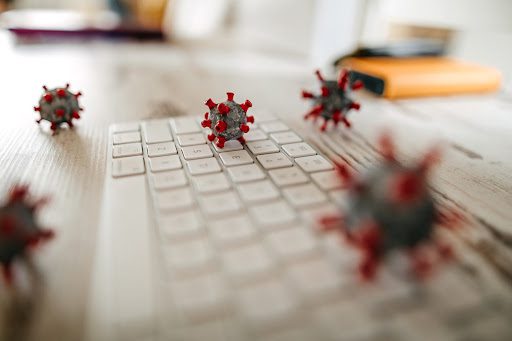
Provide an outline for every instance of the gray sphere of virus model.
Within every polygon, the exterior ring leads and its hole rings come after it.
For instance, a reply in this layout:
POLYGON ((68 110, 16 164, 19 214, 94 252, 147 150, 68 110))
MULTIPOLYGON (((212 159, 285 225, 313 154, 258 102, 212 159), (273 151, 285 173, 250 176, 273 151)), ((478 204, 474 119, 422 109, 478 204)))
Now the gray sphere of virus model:
POLYGON ((17 186, 12 189, 6 203, 0 207, 0 260, 4 277, 10 283, 12 279, 12 273, 11 266, 14 260, 18 258, 23 258, 27 256, 27 252, 41 241, 51 238, 54 233, 50 230, 41 229, 37 224, 35 217, 36 210, 45 203, 46 199, 34 201, 30 201, 28 197, 28 189, 24 186, 17 186))
POLYGON ((318 69, 316 75, 321 84, 321 93, 317 95, 307 91, 302 91, 302 97, 313 100, 313 108, 305 115, 305 119, 313 119, 316 121, 320 116, 324 121, 320 129, 324 132, 327 128, 328 122, 331 120, 336 127, 341 121, 348 127, 352 126, 346 117, 348 112, 352 109, 359 110, 361 105, 353 100, 349 97, 351 91, 357 90, 363 87, 363 83, 359 81, 351 83, 348 70, 341 70, 339 77, 337 81, 331 80, 325 80, 318 69))
POLYGON ((56 131, 62 124, 66 123, 71 129, 73 125, 72 119, 80 119, 80 115, 79 112, 83 110, 79 104, 78 99, 81 95, 81 92, 73 93, 69 91, 69 83, 64 88, 57 88, 49 90, 46 86, 43 85, 44 93, 39 101, 39 105, 33 109, 40 113, 40 118, 35 122, 39 123, 43 120, 50 121, 52 131, 56 131))
POLYGON ((248 123, 254 123, 254 117, 246 115, 248 110, 253 105, 248 99, 242 104, 234 103, 234 94, 228 91, 227 96, 227 101, 219 104, 214 103, 212 99, 208 99, 205 104, 210 110, 210 112, 205 112, 204 119, 201 124, 203 128, 210 128, 212 133, 208 135, 208 138, 212 143, 214 140, 218 148, 223 148, 226 141, 238 139, 243 145, 246 141, 242 136, 250 130, 248 123))
POLYGON ((436 208, 432 197, 426 189, 426 182, 421 175, 422 171, 414 167, 406 167, 397 163, 386 163, 377 168, 371 170, 361 177, 357 186, 351 188, 346 224, 347 228, 350 232, 367 223, 369 218, 379 227, 382 237, 380 252, 385 252, 396 248, 407 247, 413 247, 430 237, 434 225, 436 208), (418 196, 407 198, 404 192, 409 190, 418 196))
POLYGON ((435 238, 434 232, 441 215, 428 187, 427 176, 428 170, 436 158, 436 151, 429 152, 424 160, 417 165, 409 166, 404 165, 396 160, 391 141, 388 137, 383 137, 381 144, 385 158, 384 162, 379 166, 358 177, 353 176, 345 165, 338 165, 338 172, 348 187, 348 206, 345 213, 337 217, 327 217, 322 220, 324 226, 328 229, 334 228, 344 236, 347 241, 362 251, 363 258, 359 268, 361 275, 365 278, 372 278, 375 274, 378 265, 382 258, 390 251, 399 249, 408 251, 411 258, 413 267, 418 275, 426 274, 434 261, 446 259, 451 253, 448 246, 435 238), (432 250, 436 251, 436 259, 432 259, 432 250))

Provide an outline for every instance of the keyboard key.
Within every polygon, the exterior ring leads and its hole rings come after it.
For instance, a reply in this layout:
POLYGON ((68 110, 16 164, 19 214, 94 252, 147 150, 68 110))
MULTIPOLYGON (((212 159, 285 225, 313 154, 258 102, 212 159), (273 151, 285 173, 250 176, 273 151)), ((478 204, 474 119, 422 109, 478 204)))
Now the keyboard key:
POLYGON ((150 144, 155 143, 168 142, 173 140, 170 130, 169 124, 167 120, 163 121, 155 122, 148 122, 143 125, 143 129, 146 143, 150 144))
POLYGON ((177 150, 175 144, 172 142, 166 142, 162 143, 159 143, 147 145, 147 149, 148 155, 149 157, 153 157, 169 155, 177 154, 177 150))
POLYGON ((193 177, 192 180, 198 192, 203 193, 216 192, 220 192, 230 188, 230 184, 226 177, 224 173, 214 173, 216 174, 205 175, 193 177))
MULTIPOLYGON (((293 325, 293 321, 291 326, 287 326, 281 330, 278 325, 279 330, 273 331, 275 330, 270 331, 269 336, 265 335, 264 341, 305 341, 318 340, 318 329, 314 328, 307 324, 297 325, 293 325)), ((324 333, 322 330, 322 336, 324 333)))
POLYGON ((216 242, 224 246, 238 245, 251 239, 256 236, 256 231, 251 222, 249 216, 245 214, 241 215, 237 215, 224 219, 216 219, 210 223, 210 233, 216 242))
MULTIPOLYGON (((492 326, 489 331, 492 333, 487 336, 482 336, 481 332, 488 328, 482 328, 478 326, 478 322, 470 323, 457 321, 458 326, 466 325, 457 331, 450 330, 449 322, 442 326, 442 318, 427 308, 425 309, 416 309, 407 313, 407 320, 400 319, 394 323, 392 329, 400 331, 399 336, 395 331, 396 339, 411 340, 417 339, 420 334, 417 326, 420 326, 430 340, 448 340, 452 339, 463 340, 492 340, 507 339, 503 336, 501 339, 498 335, 496 326, 492 326)), ((376 330, 373 335, 382 335, 382 331, 376 330)), ((479 316, 484 315, 485 308, 480 309, 479 316)), ((479 322, 486 319, 478 318, 479 322)), ((512 335, 509 331, 508 336, 512 335)))
POLYGON ((271 226, 287 224, 293 222, 296 218, 296 214, 294 210, 284 201, 280 200, 280 201, 258 205, 253 206, 249 208, 249 212, 256 222, 260 225, 267 226, 271 226))
POLYGON ((144 162, 142 156, 134 156, 130 157, 115 159, 112 162, 112 173, 113 177, 119 177, 135 175, 141 174, 145 173, 145 169, 144 162))
POLYGON ((184 171, 180 169, 179 170, 163 172, 153 174, 152 179, 154 188, 158 190, 170 189, 187 185, 188 181, 184 171))
POLYGON ((241 282, 270 273, 269 272, 273 267, 272 260, 269 255, 266 249, 265 249, 259 244, 251 244, 241 247, 226 251, 224 253, 222 257, 224 268, 228 274, 232 277, 234 281, 241 282))
MULTIPOLYGON (((227 341, 246 340, 246 334, 241 329, 237 320, 232 318, 233 308, 231 304, 231 300, 229 298, 221 308, 214 308, 212 314, 209 314, 204 317, 199 317, 190 323, 186 324, 184 328, 180 326, 179 330, 176 334, 174 329, 167 329, 172 332, 169 334, 159 334, 162 335, 170 335, 163 340, 206 341, 227 341)), ((143 341, 153 341, 151 338, 143 341)))
POLYGON ((234 192, 230 191, 221 193, 208 195, 203 196, 201 201, 203 210, 207 215, 216 216, 224 216, 230 213, 240 210, 241 206, 240 199, 234 192))
POLYGON ((171 126, 173 130, 176 134, 184 134, 200 132, 201 130, 198 124, 195 120, 194 118, 188 117, 181 117, 183 118, 179 118, 171 119, 171 126))
POLYGON ((261 122, 265 122, 277 120, 278 118, 277 116, 267 111, 261 110, 259 110, 253 114, 255 118, 255 122, 259 123, 261 122))
POLYGON ((211 149, 208 144, 202 144, 204 145, 200 145, 184 147, 183 146, 182 150, 184 157, 187 160, 193 160, 203 158, 212 157, 213 153, 211 149))
POLYGON ((228 168, 227 170, 232 180, 237 183, 257 180, 261 180, 265 178, 265 174, 263 172, 258 166, 254 164, 249 164, 251 165, 247 165, 232 167, 228 168))
POLYGON ((172 287, 173 297, 173 303, 191 321, 203 321, 209 318, 218 318, 219 313, 225 311, 228 304, 226 286, 219 274, 213 273, 190 279, 186 279, 177 281, 173 281, 172 287))
POLYGON ((342 182, 339 176, 336 171, 326 171, 324 172, 318 172, 311 175, 311 177, 316 184, 322 189, 327 191, 328 190, 338 189, 342 187, 342 182))
POLYGON ((216 144, 211 144, 218 153, 222 152, 226 152, 244 149, 241 143, 239 141, 235 140, 229 140, 231 141, 226 141, 226 142, 223 148, 219 148, 216 144))
POLYGON ((341 209, 333 204, 330 203, 326 203, 317 207, 301 210, 301 215, 305 222, 311 226, 315 228, 321 228, 320 220, 324 217, 331 216, 337 216, 341 214, 341 209))
POLYGON ((151 158, 149 159, 150 167, 152 172, 157 172, 182 168, 182 165, 180 159, 178 155, 170 155, 168 156, 164 156, 151 158))
POLYGON ((130 144, 113 145, 112 155, 114 158, 132 156, 142 155, 142 145, 139 143, 128 143, 130 144))
MULTIPOLYGON (((342 269, 350 271, 354 271, 356 266, 361 263, 361 255, 358 249, 347 247, 340 247, 340 236, 337 232, 332 234, 324 235, 321 239, 322 247, 329 260, 336 269, 342 269)), ((379 272, 379 281, 381 281, 382 272, 379 272)), ((357 281, 357 277, 350 278, 357 281)), ((381 294, 386 295, 386 291, 381 294)))
POLYGON ((140 129, 140 124, 137 122, 127 122, 123 123, 120 123, 112 125, 111 130, 114 133, 128 132, 139 131, 140 129))
POLYGON ((190 146, 194 145, 205 144, 206 143, 206 139, 202 133, 197 133, 193 134, 186 134, 180 135, 177 137, 179 145, 182 146, 190 146))
POLYGON ((273 169, 277 168, 290 167, 292 166, 292 162, 287 158, 287 156, 282 153, 275 153, 271 154, 268 154, 256 156, 258 160, 265 169, 273 169))
POLYGON ((269 171, 269 175, 276 185, 281 186, 285 186, 305 183, 309 182, 309 178, 296 166, 286 168, 273 170, 269 171))
POLYGON ((190 189, 191 188, 184 188, 180 189, 176 189, 168 191, 160 192, 156 192, 155 196, 158 208, 163 211, 176 210, 191 207, 194 205, 194 198, 190 189))
POLYGON ((331 265, 324 259, 316 259, 292 265, 289 269, 288 273, 292 281, 303 294, 310 299, 316 299, 325 298, 330 295, 338 293, 341 289, 343 284, 347 282, 347 278, 341 273, 339 273, 333 269, 331 265))
POLYGON ((268 180, 263 181, 253 182, 251 183, 243 184, 238 187, 239 192, 243 200, 249 203, 254 202, 264 201, 274 199, 279 197, 279 192, 273 184, 268 180))
POLYGON ((250 142, 263 140, 267 139, 267 137, 265 133, 259 129, 251 129, 249 132, 244 134, 244 137, 247 142, 250 142))
POLYGON ((270 122, 261 123, 260 125, 260 129, 267 133, 272 133, 285 131, 289 130, 288 126, 283 123, 284 122, 278 121, 268 121, 270 122))
POLYGON ((132 143, 137 142, 141 142, 141 137, 140 132, 136 131, 134 132, 129 132, 117 133, 113 134, 113 142, 115 145, 119 144, 132 143))
MULTIPOLYGON (((346 276, 344 281, 350 284, 350 289, 354 288, 353 296, 362 297, 358 300, 361 305, 375 307, 389 306, 394 304, 398 309, 413 295, 414 289, 407 282, 402 280, 393 273, 390 268, 383 267, 379 272, 378 277, 378 283, 374 286, 368 287, 368 290, 364 290, 364 294, 361 286, 358 286, 353 277, 346 276)), ((431 312, 439 315, 446 314, 453 316, 454 311, 445 306, 453 303, 458 306, 457 313, 471 308, 463 303, 465 302, 460 295, 462 294, 464 289, 462 287, 467 281, 459 281, 459 285, 455 289, 450 287, 445 283, 440 287, 442 296, 432 293, 425 287, 425 293, 431 295, 427 305, 431 312), (445 305, 438 310, 434 308, 439 303, 445 305), (457 297, 455 300, 454 295, 457 297)), ((470 298, 476 301, 481 300, 482 296, 476 293, 470 298)), ((474 302, 473 308, 481 303, 474 302)), ((342 265, 337 269, 343 269, 342 265)))
POLYGON ((213 262, 213 251, 210 242, 205 239, 199 239, 197 240, 189 241, 181 243, 174 243, 165 248, 166 259, 172 268, 179 272, 186 273, 197 272, 211 267, 213 262))
POLYGON ((196 175, 212 173, 220 172, 221 170, 220 166, 218 162, 215 158, 211 157, 212 158, 208 158, 188 161, 186 162, 190 172, 192 175, 196 175))
POLYGON ((247 146, 251 152, 255 155, 265 154, 270 153, 274 153, 279 151, 279 149, 272 141, 268 140, 263 140, 261 141, 247 142, 247 146))
MULTIPOLYGON (((373 310, 359 304, 347 304, 347 300, 334 300, 328 304, 320 306, 312 311, 314 319, 319 322, 319 328, 329 336, 328 340, 338 340, 340 335, 346 335, 347 339, 358 340, 382 340, 388 337, 386 328, 383 330, 382 315, 375 314, 373 310)), ((403 338, 404 334, 399 337, 390 337, 394 340, 413 340, 420 334, 410 325, 407 327, 417 333, 411 338, 403 338)), ((433 333, 429 332, 428 335, 429 340, 448 340, 451 338, 430 338, 433 333)), ((412 309, 407 312, 407 316, 414 313, 412 309)), ((441 328, 438 322, 436 330, 440 330, 441 328)), ((410 319, 405 320, 410 324, 410 319)))
POLYGON ((292 143, 301 142, 302 140, 297 134, 291 131, 285 131, 287 132, 274 133, 270 135, 270 138, 280 145, 292 143))
POLYGON ((346 207, 348 200, 348 194, 347 190, 333 190, 329 192, 329 195, 334 202, 338 205, 342 207, 346 207))
POLYGON ((331 170, 334 168, 330 162, 323 157, 318 155, 303 157, 295 159, 296 163, 306 172, 314 172, 318 171, 331 170))
POLYGON ((282 146, 283 150, 291 157, 295 158, 300 157, 314 155, 316 154, 316 152, 309 144, 302 142, 298 143, 287 144, 282 146))
POLYGON ((174 212, 172 214, 165 216, 160 219, 160 228, 164 237, 175 240, 196 236, 203 232, 203 225, 198 211, 194 210, 188 210, 190 211, 174 212))
POLYGON ((303 185, 290 187, 283 189, 283 194, 293 206, 300 207, 308 206, 322 203, 327 201, 327 196, 314 185, 312 184, 303 185))
POLYGON ((294 317, 297 309, 299 301, 292 296, 289 288, 277 280, 273 280, 255 284, 239 291, 239 304, 242 315, 249 324, 254 328, 260 329, 271 328, 284 324, 294 317))
POLYGON ((219 156, 224 165, 228 166, 232 166, 248 164, 253 163, 253 160, 247 151, 243 150, 237 150, 239 151, 224 152, 219 154, 219 156))
POLYGON ((283 258, 288 259, 292 259, 311 254, 317 249, 317 245, 315 237, 310 231, 303 227, 296 227, 275 231, 267 235, 267 240, 269 244, 276 253, 283 258))

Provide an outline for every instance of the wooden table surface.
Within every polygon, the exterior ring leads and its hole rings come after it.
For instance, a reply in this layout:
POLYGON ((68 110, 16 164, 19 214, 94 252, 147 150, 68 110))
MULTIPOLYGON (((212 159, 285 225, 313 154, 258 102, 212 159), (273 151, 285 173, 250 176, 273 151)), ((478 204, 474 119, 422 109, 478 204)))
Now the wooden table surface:
MULTIPOLYGON (((251 99, 255 111, 266 109, 275 112, 297 129, 309 135, 315 131, 301 119, 308 106, 299 97, 300 89, 317 87, 308 59, 301 55, 260 50, 248 51, 246 46, 227 49, 225 45, 174 45, 151 43, 90 42, 84 44, 16 45, 4 34, 0 34, 0 192, 2 197, 13 183, 28 183, 35 195, 50 194, 54 200, 41 211, 40 217, 45 226, 54 227, 58 237, 37 251, 37 263, 44 276, 43 289, 35 307, 20 325, 31 339, 47 340, 78 340, 82 334, 87 306, 90 275, 92 270, 105 174, 107 128, 110 123, 183 114, 200 115, 204 113, 204 100, 208 98, 224 98, 226 90, 233 90, 239 100, 251 99), (73 131, 65 130, 53 137, 34 123, 37 116, 32 110, 42 92, 41 85, 58 86, 70 82, 73 90, 81 90, 84 94, 82 101, 85 112, 73 131)), ((467 214, 475 227, 465 237, 497 280, 511 283, 512 272, 512 93, 502 91, 492 95, 471 96, 390 102, 365 94, 358 95, 363 110, 350 116, 354 129, 349 132, 334 131, 329 134, 335 142, 330 150, 340 154, 356 168, 367 166, 375 160, 375 140, 384 128, 392 131, 399 146, 401 158, 415 159, 433 143, 441 143, 444 151, 442 161, 433 175, 433 188, 443 201, 467 214)), ((325 139, 312 138, 325 148, 325 139)), ((5 297, 6 288, 0 286, 0 297, 5 297)), ((5 308, 0 315, 7 315, 5 308)))

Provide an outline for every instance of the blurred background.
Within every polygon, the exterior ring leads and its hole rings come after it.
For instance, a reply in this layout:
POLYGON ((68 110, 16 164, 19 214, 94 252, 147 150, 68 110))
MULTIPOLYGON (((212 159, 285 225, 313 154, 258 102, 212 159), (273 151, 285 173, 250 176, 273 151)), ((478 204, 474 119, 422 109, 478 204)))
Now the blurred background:
MULTIPOLYGON (((389 46, 394 42, 429 41, 438 53, 494 67, 503 74, 503 93, 512 94, 512 0, 82 0, 0 0, 0 89, 0 115, 3 130, 0 136, 0 164, 6 165, 0 175, 0 193, 4 193, 10 184, 21 179, 34 184, 35 193, 58 193, 43 220, 60 229, 59 237, 43 256, 43 270, 49 273, 46 291, 41 304, 45 309, 37 316, 33 334, 40 339, 54 340, 54 329, 73 340, 83 321, 96 244, 96 232, 105 171, 106 128, 110 123, 171 116, 180 111, 196 115, 204 113, 204 99, 225 97, 225 89, 234 89, 238 98, 250 98, 257 110, 268 108, 277 113, 290 115, 290 122, 300 122, 307 105, 299 96, 301 88, 312 89, 317 83, 312 71, 318 67, 333 74, 335 61, 361 47, 389 46), (38 132, 32 107, 42 94, 41 85, 56 86, 70 81, 74 91, 83 91, 84 118, 77 127, 78 134, 68 134, 57 140, 38 132)), ((461 147, 456 147, 468 154, 469 162, 456 154, 446 172, 456 186, 446 185, 463 204, 498 226, 509 228, 510 203, 505 200, 509 186, 508 147, 510 107, 482 99, 482 103, 463 97, 444 104, 457 114, 449 115, 438 107, 411 103, 406 108, 434 115, 430 125, 426 120, 406 120, 384 101, 364 101, 362 113, 353 116, 354 125, 368 136, 392 119, 408 121, 400 137, 411 156, 431 143, 428 139, 410 139, 410 125, 429 138, 443 135, 456 142, 460 140, 479 153, 472 154, 461 147), (465 190, 479 183, 474 195, 468 195, 465 190), (488 180, 491 167, 496 167, 496 179, 488 180)))
POLYGON ((448 54, 469 56, 480 62, 491 64, 507 72, 508 62, 512 56, 510 51, 498 51, 499 47, 512 42, 512 2, 505 0, 455 0, 448 2, 439 0, 254 0, 0 0, 0 11, 8 11, 1 18, 3 25, 32 38, 36 36, 32 30, 63 31, 73 30, 75 35, 94 34, 112 35, 112 31, 118 35, 151 38, 163 37, 171 41, 223 40, 226 45, 230 44, 304 56, 316 65, 328 64, 341 55, 353 50, 357 46, 382 45, 392 41, 426 38, 442 43, 448 54))

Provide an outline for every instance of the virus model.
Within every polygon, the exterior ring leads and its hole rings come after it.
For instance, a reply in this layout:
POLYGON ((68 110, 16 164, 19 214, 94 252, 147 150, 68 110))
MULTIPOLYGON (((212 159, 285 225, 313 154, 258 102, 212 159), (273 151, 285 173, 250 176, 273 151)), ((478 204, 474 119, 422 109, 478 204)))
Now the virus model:
POLYGON ((33 108, 34 110, 40 113, 40 118, 35 122, 39 123, 43 120, 50 121, 52 131, 55 132, 63 123, 67 123, 71 129, 73 126, 72 120, 81 118, 79 112, 83 110, 79 105, 78 100, 82 93, 73 93, 69 91, 69 83, 63 88, 57 88, 50 90, 45 86, 43 85, 44 93, 39 102, 39 106, 33 108))
POLYGON ((212 133, 208 135, 208 139, 213 142, 214 140, 218 148, 223 148, 226 141, 237 139, 239 141, 243 144, 245 143, 245 139, 243 137, 244 133, 248 133, 250 129, 247 123, 254 123, 254 116, 247 116, 247 112, 250 107, 252 107, 252 103, 248 99, 242 104, 234 103, 234 94, 228 91, 227 96, 227 101, 219 104, 214 103, 212 99, 208 99, 205 104, 209 107, 210 111, 204 114, 205 119, 202 122, 202 127, 211 129, 212 133))
POLYGON ((412 268, 417 277, 421 278, 429 274, 433 264, 452 258, 451 248, 435 237, 435 229, 439 226, 452 227, 455 220, 447 219, 448 215, 440 212, 429 190, 427 179, 428 171, 438 158, 437 150, 430 151, 419 164, 411 166, 405 165, 397 161, 394 154, 394 145, 387 135, 382 137, 380 142, 384 161, 381 165, 369 171, 365 175, 357 177, 344 165, 339 164, 337 170, 339 175, 348 188, 348 209, 346 213, 339 216, 324 217, 320 222, 324 230, 334 230, 341 233, 345 240, 362 252, 362 259, 359 266, 360 275, 365 279, 375 278, 377 268, 383 257, 389 252, 395 250, 405 250, 410 257, 412 268))
POLYGON ((351 91, 357 90, 363 87, 363 83, 360 81, 350 83, 348 70, 342 69, 337 81, 331 80, 325 80, 318 69, 315 73, 318 79, 321 83, 321 94, 316 95, 307 91, 302 91, 302 97, 313 100, 313 108, 303 117, 307 119, 313 118, 314 122, 321 116, 324 121, 321 127, 322 132, 326 130, 329 121, 332 121, 336 127, 340 121, 344 123, 346 127, 352 126, 346 117, 349 110, 353 109, 360 110, 360 104, 352 100, 349 96, 351 91))
POLYGON ((51 230, 40 229, 35 219, 35 214, 38 209, 47 202, 46 198, 38 200, 32 201, 28 198, 28 188, 25 186, 16 186, 11 191, 8 198, 7 203, 0 207, 0 261, 4 277, 8 283, 12 283, 12 273, 11 266, 14 260, 18 258, 27 258, 29 250, 37 245, 41 241, 49 239, 54 236, 51 230))

